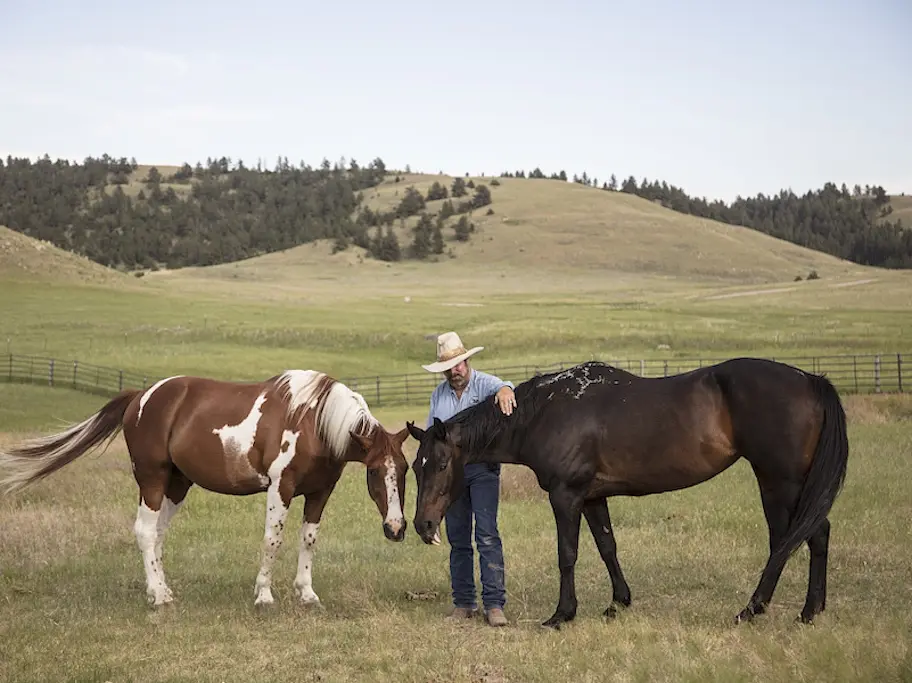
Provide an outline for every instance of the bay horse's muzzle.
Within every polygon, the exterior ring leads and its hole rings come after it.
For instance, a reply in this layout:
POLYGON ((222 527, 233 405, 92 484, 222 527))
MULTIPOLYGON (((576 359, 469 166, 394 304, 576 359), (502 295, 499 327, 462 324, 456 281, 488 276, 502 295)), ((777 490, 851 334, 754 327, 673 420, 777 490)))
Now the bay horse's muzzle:
POLYGON ((435 522, 429 519, 420 521, 416 519, 415 524, 416 529, 423 542, 430 545, 440 545, 441 542, 440 537, 439 526, 440 522, 435 522))
POLYGON ((383 529, 385 537, 389 540, 396 542, 400 542, 404 540, 407 528, 407 522, 404 518, 399 524, 399 528, 394 531, 393 527, 387 522, 383 522, 383 529))

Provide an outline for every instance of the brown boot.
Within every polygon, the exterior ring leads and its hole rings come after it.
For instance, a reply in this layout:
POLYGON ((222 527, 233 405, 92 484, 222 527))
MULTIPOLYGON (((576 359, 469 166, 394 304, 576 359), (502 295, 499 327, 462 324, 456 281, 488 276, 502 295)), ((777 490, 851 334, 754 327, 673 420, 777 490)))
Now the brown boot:
POLYGON ((477 609, 462 607, 455 607, 445 619, 448 620, 458 621, 474 617, 477 613, 477 609))
POLYGON ((492 608, 487 610, 486 611, 486 617, 488 625, 495 627, 506 626, 508 622, 502 609, 500 608, 492 608))

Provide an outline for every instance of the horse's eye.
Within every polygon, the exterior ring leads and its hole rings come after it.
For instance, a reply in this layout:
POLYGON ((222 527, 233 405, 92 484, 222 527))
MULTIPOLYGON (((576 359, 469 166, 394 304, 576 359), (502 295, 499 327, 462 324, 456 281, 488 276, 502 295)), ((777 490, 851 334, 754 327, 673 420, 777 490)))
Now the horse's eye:
POLYGON ((438 471, 442 471, 446 469, 448 464, 448 460, 446 459, 441 459, 441 460, 438 465, 438 471))

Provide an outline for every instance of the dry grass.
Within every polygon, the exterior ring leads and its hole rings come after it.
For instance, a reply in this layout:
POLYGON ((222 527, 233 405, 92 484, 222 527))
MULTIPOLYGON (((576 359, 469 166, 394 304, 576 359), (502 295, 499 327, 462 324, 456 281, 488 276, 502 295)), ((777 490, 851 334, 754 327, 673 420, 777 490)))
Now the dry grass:
MULTIPOLYGON (((477 622, 452 625, 440 621, 449 601, 445 548, 425 547, 410 530, 405 544, 391 544, 381 536, 379 518, 365 491, 362 469, 350 467, 328 505, 318 544, 313 579, 325 609, 301 610, 291 594, 301 502, 294 503, 275 575, 276 606, 258 611, 251 606, 263 521, 263 498, 221 496, 194 489, 174 523, 165 546, 165 565, 178 600, 169 610, 153 611, 143 605, 142 568, 131 531, 136 489, 120 442, 103 455, 81 460, 21 496, 0 502, 0 679, 14 681, 260 681, 292 678, 307 681, 572 681, 901 681, 910 677, 912 548, 904 531, 912 511, 912 426, 909 397, 848 397, 852 454, 847 484, 832 513, 828 609, 811 629, 795 624, 807 581, 807 553, 800 550, 786 568, 770 612, 750 626, 734 627, 729 620, 749 596, 765 557, 766 531, 752 473, 740 464, 711 481, 685 491, 611 502, 621 562, 633 592, 634 606, 610 624, 598 617, 611 595, 605 570, 584 527, 576 578, 581 607, 576 621, 559 632, 544 632, 537 624, 553 610, 558 585, 553 520, 547 503, 516 489, 506 466, 500 519, 507 563, 509 627, 494 631, 477 622), (431 599, 409 599, 419 592, 431 599)), ((395 429, 408 414, 403 410, 377 412, 384 424, 395 429)), ((413 512, 415 482, 410 474, 406 514, 413 512)), ((82 413, 67 401, 48 413, 82 413)), ((1 436, 0 444, 23 438, 26 432, 1 436)))
POLYGON ((476 622, 450 626, 441 621, 448 598, 445 551, 421 545, 411 533, 405 545, 390 544, 380 536, 378 518, 363 489, 363 473, 353 467, 330 502, 317 550, 314 584, 326 607, 319 611, 297 609, 291 596, 298 514, 292 514, 276 575, 276 606, 260 612, 250 606, 262 524, 262 498, 231 498, 194 490, 166 542, 166 567, 178 601, 172 608, 154 613, 143 606, 141 568, 130 528, 134 489, 118 450, 38 486, 25 500, 6 501, 0 509, 0 529, 24 522, 36 538, 34 544, 0 544, 0 677, 4 680, 193 681, 258 680, 553 681, 556 676, 576 681, 713 681, 898 680, 909 672, 909 544, 896 541, 909 511, 909 430, 889 426, 852 428, 853 462, 847 489, 834 510, 828 610, 811 629, 792 622, 803 601, 807 558, 803 551, 788 565, 770 613, 749 627, 734 627, 727 621, 749 594, 764 557, 765 528, 749 470, 737 467, 714 481, 684 492, 612 503, 622 565, 634 592, 633 608, 607 625, 597 617, 610 595, 605 573, 586 532, 582 534, 578 576, 580 614, 575 622, 558 633, 542 632, 536 624, 551 612, 557 589, 553 524, 546 502, 505 500, 500 519, 507 557, 510 627, 495 632, 476 622), (102 529, 70 519, 84 501, 99 494, 95 465, 112 467, 92 519, 102 519, 102 529), (55 562, 42 562, 47 537, 67 537, 55 562), (437 600, 408 600, 408 591, 437 592, 437 600), (46 510, 40 524, 21 514, 25 508, 46 510))

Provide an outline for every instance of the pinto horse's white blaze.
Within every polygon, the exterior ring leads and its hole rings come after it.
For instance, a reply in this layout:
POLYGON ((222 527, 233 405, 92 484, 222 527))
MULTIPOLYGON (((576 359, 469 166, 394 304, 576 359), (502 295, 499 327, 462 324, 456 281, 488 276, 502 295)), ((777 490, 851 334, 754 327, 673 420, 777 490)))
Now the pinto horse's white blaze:
POLYGON ((282 534, 288 511, 288 508, 282 499, 279 489, 283 475, 296 452, 296 446, 299 433, 284 429, 279 454, 268 469, 269 484, 267 489, 266 514, 261 566, 255 585, 255 604, 272 604, 274 600, 271 590, 272 570, 282 542, 282 534))
POLYGON ((288 370, 278 377, 277 386, 288 402, 287 414, 290 418, 298 409, 315 410, 318 433, 332 455, 340 459, 344 457, 350 444, 352 431, 363 433, 379 426, 379 422, 372 414, 363 396, 320 372, 309 370, 288 370))
POLYGON ((393 533, 398 535, 404 523, 404 515, 401 506, 397 480, 395 463, 392 456, 387 455, 384 462, 386 469, 386 473, 384 479, 387 497, 387 510, 385 522, 393 533))
POLYGON ((239 423, 235 425, 226 424, 220 428, 216 428, 211 431, 221 439, 226 455, 246 456, 253 447, 257 430, 262 414, 262 406, 266 399, 265 391, 257 397, 248 415, 239 423))
POLYGON ((155 605, 160 605, 171 602, 173 598, 172 592, 166 583, 163 569, 157 548, 159 537, 159 527, 161 512, 152 510, 143 499, 139 505, 134 526, 134 531, 142 557, 146 576, 147 592, 150 601, 155 605))
POLYGON ((297 573, 294 583, 295 592, 302 604, 312 604, 319 603, 319 598, 312 588, 312 573, 314 550, 320 524, 305 521, 301 526, 298 564, 297 573))
POLYGON ((136 424, 139 424, 145 406, 155 391, 168 381, 182 377, 182 375, 177 375, 160 380, 154 384, 147 390, 143 394, 140 398, 138 412, 136 420, 136 424))

